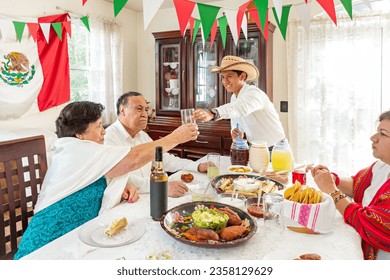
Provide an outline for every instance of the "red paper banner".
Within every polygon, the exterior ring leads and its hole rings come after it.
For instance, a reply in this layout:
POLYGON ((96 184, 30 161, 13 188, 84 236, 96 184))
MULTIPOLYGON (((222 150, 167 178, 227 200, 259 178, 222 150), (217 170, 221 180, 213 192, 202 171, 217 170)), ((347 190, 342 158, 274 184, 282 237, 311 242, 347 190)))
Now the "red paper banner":
POLYGON ((177 16, 179 23, 181 34, 184 35, 186 28, 187 25, 191 17, 194 8, 196 4, 197 3, 185 0, 174 0, 174 3, 177 16))

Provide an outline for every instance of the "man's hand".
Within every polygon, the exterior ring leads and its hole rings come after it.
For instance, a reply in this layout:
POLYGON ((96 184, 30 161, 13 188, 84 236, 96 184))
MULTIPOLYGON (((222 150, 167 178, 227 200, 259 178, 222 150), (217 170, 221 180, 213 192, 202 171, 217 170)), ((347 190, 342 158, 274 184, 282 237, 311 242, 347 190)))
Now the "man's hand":
POLYGON ((168 196, 171 197, 180 197, 184 195, 188 190, 188 189, 187 185, 181 182, 177 181, 171 181, 173 182, 168 182, 168 196))
POLYGON ((196 109, 194 112, 194 118, 195 120, 199 120, 203 123, 212 120, 214 117, 213 113, 209 112, 211 111, 200 109, 196 109))
POLYGON ((140 197, 138 192, 137 188, 130 184, 127 184, 124 190, 123 189, 122 198, 121 202, 122 201, 126 200, 130 203, 136 202, 140 197))
POLYGON ((239 134, 239 138, 242 139, 243 139, 244 135, 245 134, 238 129, 239 128, 234 128, 231 132, 231 136, 233 140, 238 138, 237 137, 239 134))
POLYGON ((185 143, 192 140, 196 140, 199 134, 198 127, 196 124, 192 123, 186 123, 188 124, 183 124, 177 128, 171 133, 180 144, 183 143, 185 143))
POLYGON ((202 173, 206 173, 207 171, 207 162, 203 163, 201 163, 199 164, 197 169, 198 171, 198 172, 202 173))

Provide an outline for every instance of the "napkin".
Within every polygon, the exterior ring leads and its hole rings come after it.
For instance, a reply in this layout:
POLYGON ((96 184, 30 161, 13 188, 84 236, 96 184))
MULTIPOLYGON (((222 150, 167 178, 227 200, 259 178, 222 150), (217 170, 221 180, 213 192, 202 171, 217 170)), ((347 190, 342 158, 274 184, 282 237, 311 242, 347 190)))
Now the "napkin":
POLYGON ((326 233, 332 231, 334 227, 334 222, 336 209, 332 198, 328 195, 323 193, 322 199, 321 203, 313 204, 303 204, 284 199, 284 213, 286 226, 299 226, 303 226, 315 232, 322 233, 326 233))

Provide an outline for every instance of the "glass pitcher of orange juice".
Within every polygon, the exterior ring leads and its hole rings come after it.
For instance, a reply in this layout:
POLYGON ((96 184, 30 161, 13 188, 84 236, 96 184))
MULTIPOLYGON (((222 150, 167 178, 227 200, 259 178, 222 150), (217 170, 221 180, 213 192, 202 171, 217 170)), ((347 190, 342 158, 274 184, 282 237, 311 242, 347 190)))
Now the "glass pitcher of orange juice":
POLYGON ((293 157, 291 149, 287 139, 285 138, 280 141, 276 144, 274 146, 272 152, 271 160, 272 162, 272 167, 275 172, 282 171, 291 171, 293 168, 293 157))

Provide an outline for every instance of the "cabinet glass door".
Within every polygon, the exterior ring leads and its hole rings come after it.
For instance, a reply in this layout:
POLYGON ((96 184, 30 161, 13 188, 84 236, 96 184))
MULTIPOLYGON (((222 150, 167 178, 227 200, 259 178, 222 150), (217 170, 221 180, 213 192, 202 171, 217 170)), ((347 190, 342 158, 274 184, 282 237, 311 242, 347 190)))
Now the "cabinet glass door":
MULTIPOLYGON (((254 63, 259 69, 259 42, 258 38, 248 38, 248 40, 244 39, 239 39, 238 42, 237 46, 236 53, 235 55, 245 59, 249 62, 254 63)), ((257 80, 250 83, 251 84, 258 86, 258 82, 257 80)))
POLYGON ((160 108, 163 110, 174 111, 178 111, 180 108, 180 96, 181 92, 180 75, 181 71, 180 60, 181 55, 180 52, 180 44, 169 44, 161 46, 161 56, 160 61, 162 61, 161 66, 160 72, 159 72, 162 77, 160 80, 162 84, 160 84, 160 102, 161 100, 160 108))
POLYGON ((195 64, 194 67, 194 84, 195 104, 195 108, 199 108, 208 109, 217 107, 217 81, 218 75, 209 71, 209 67, 217 65, 216 44, 213 44, 212 49, 210 49, 210 42, 206 42, 203 49, 203 42, 195 42, 194 47, 194 60, 195 64))

